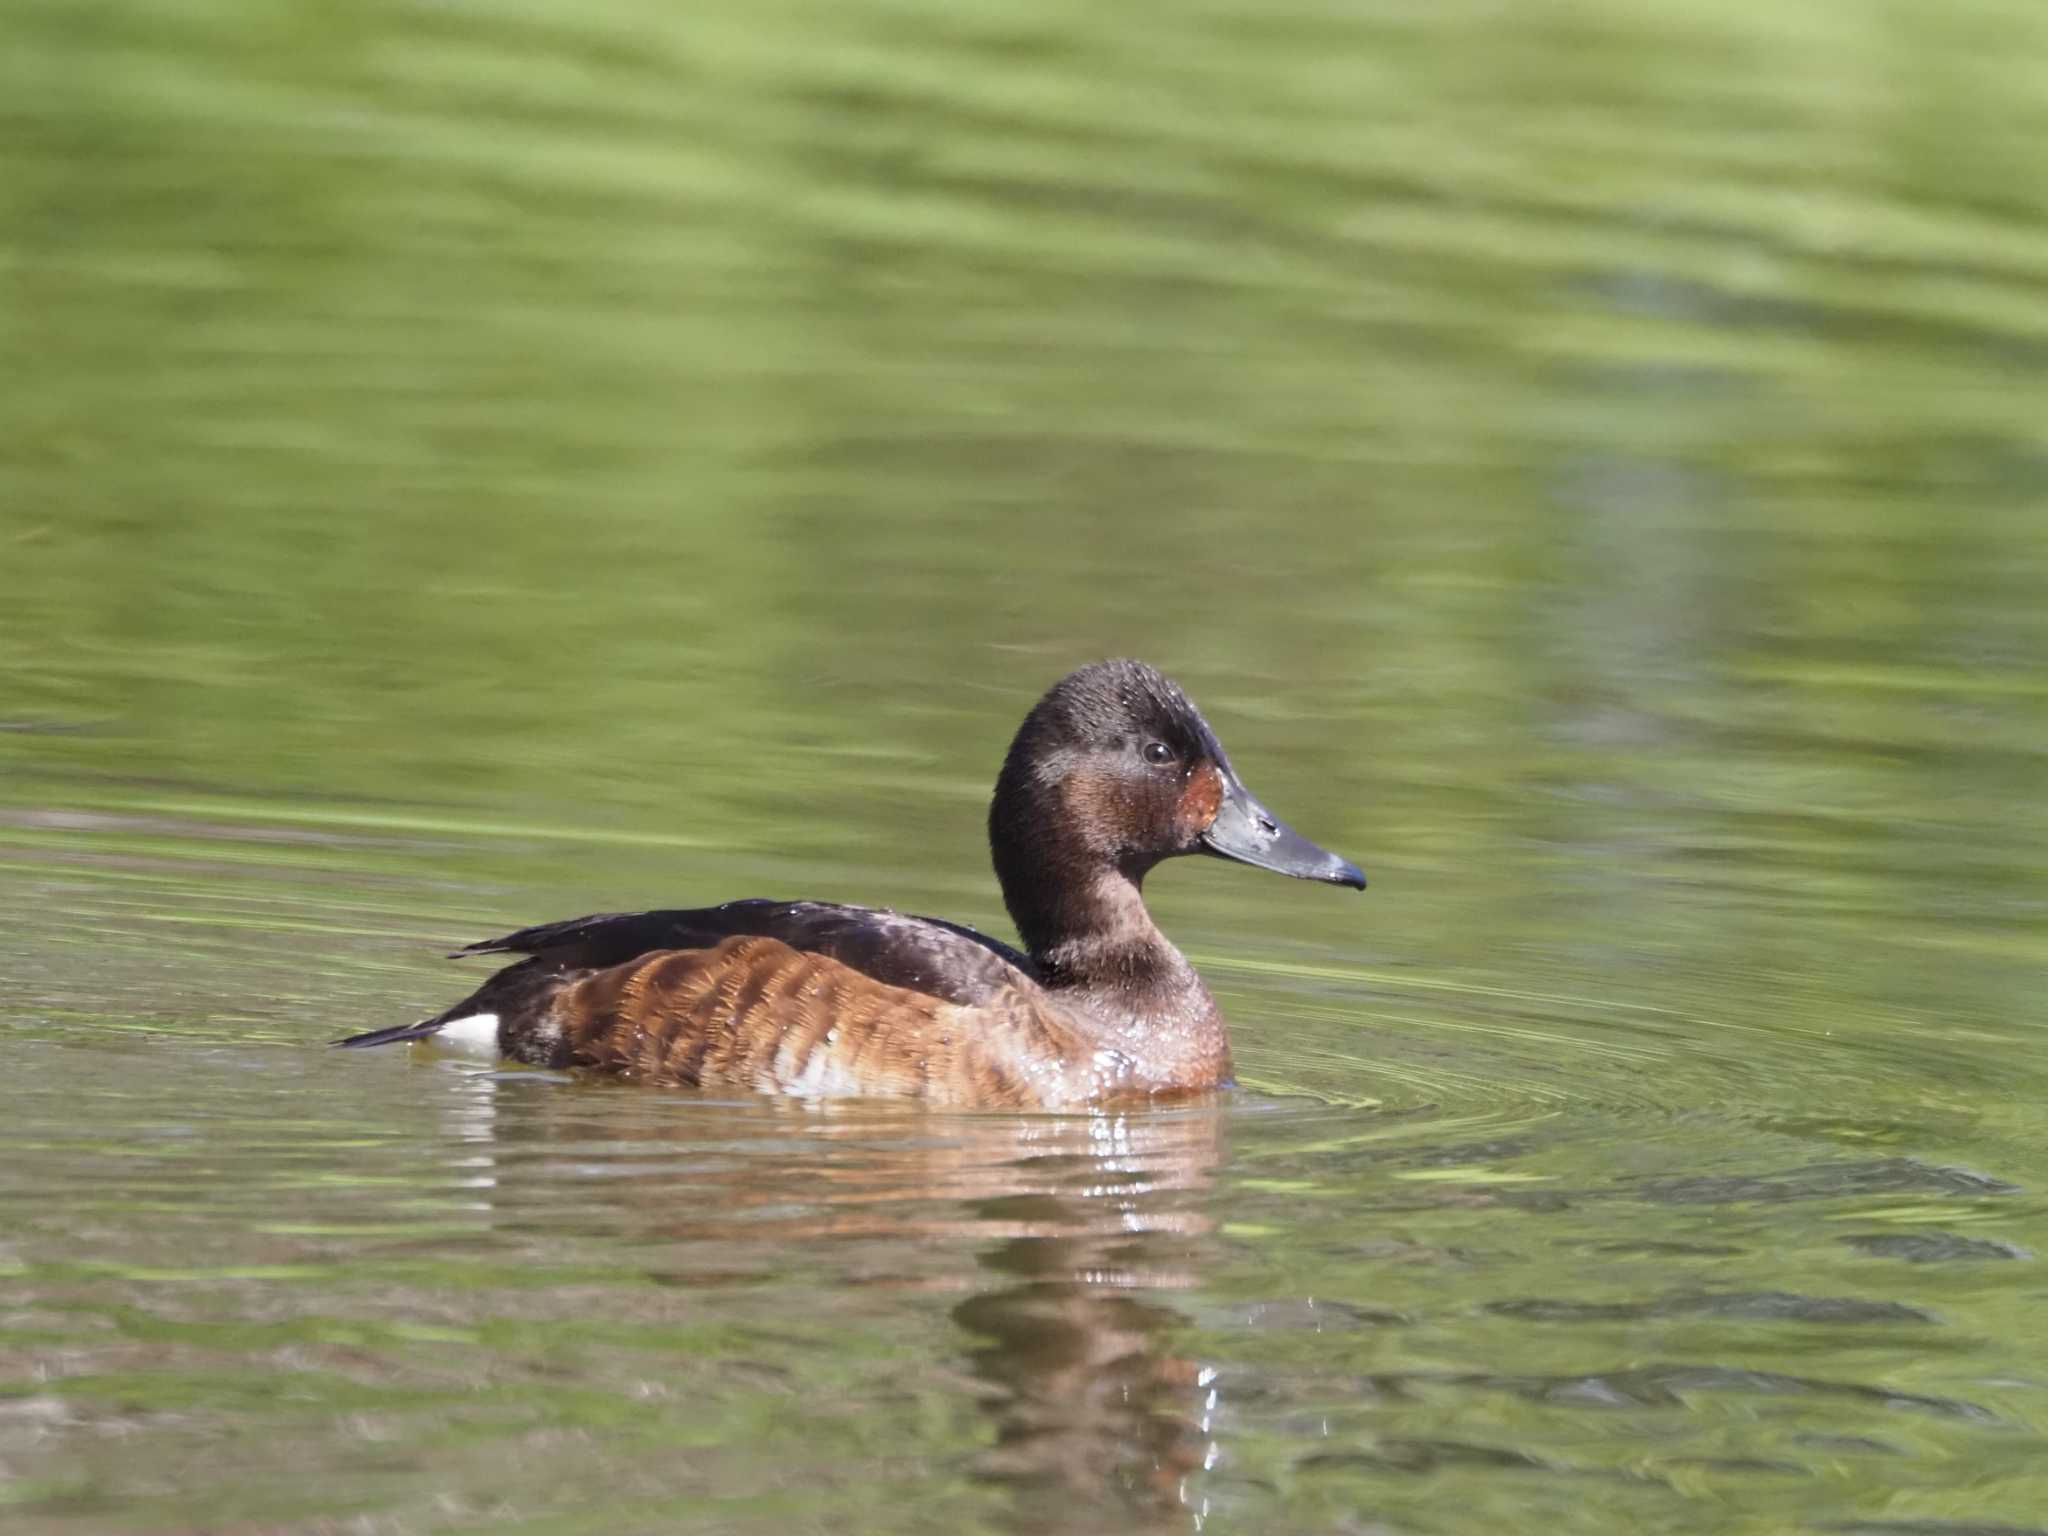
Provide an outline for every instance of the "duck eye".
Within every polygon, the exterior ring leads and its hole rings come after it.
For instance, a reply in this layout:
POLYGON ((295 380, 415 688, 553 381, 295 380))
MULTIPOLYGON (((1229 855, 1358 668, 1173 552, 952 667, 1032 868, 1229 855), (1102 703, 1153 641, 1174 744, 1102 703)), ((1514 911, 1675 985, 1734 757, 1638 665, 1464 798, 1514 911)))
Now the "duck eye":
POLYGON ((1142 751, 1143 758, 1149 765, 1162 766, 1172 763, 1175 759, 1175 755, 1170 747, 1162 741, 1154 740, 1146 743, 1142 751))

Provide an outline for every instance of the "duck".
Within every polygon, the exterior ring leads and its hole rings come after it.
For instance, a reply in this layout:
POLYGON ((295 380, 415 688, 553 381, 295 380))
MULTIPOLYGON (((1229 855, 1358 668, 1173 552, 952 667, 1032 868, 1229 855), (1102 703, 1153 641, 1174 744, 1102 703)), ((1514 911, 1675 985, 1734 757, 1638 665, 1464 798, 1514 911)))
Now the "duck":
POLYGON ((604 913, 533 926, 457 949, 454 956, 517 956, 461 1001, 425 1020, 349 1036, 333 1043, 353 1049, 433 1039, 541 1068, 577 1069, 675 1087, 772 1093, 808 1099, 907 1097, 946 1107, 1058 1110, 1181 1099, 1231 1086, 1232 1060, 1225 1020, 1201 976, 1152 920, 1141 893, 1146 874, 1165 860, 1198 853, 1301 879, 1364 890, 1360 868, 1293 831, 1246 788, 1209 724, 1182 688, 1146 662, 1116 658, 1084 666, 1057 680, 1024 717, 999 770, 987 819, 989 854, 1021 948, 949 920, 836 902, 747 898, 711 907, 604 913))

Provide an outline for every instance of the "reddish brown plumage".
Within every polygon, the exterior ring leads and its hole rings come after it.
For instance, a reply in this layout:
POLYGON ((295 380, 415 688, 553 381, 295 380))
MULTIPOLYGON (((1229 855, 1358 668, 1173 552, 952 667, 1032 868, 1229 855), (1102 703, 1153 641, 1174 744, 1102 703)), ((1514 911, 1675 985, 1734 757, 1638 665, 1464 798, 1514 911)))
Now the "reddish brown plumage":
POLYGON ((549 1064, 593 1068, 656 1083, 826 1095, 877 1094, 1000 1107, 1033 1106, 1073 1098, 1071 1063, 1087 1064, 1092 1053, 1078 1030, 1056 1010, 1015 987, 974 1008, 880 981, 826 956, 801 952, 773 938, 744 935, 707 949, 665 950, 563 982, 547 1010, 557 1030, 549 1064))
POLYGON ((1213 763, 1203 762, 1190 771, 1187 782, 1178 799, 1175 810, 1176 825, 1185 841, 1192 842, 1214 822, 1223 799, 1224 785, 1222 773, 1213 763))

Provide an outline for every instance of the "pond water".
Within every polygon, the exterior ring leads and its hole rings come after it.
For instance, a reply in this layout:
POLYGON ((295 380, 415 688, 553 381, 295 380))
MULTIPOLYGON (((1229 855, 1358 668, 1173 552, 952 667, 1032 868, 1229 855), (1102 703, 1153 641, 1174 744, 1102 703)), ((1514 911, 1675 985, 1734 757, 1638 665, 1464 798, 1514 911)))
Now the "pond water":
POLYGON ((0 67, 0 1045, 0 1516, 12 1532, 1839 1532, 1951 1536, 2048 1531, 2048 1055, 2040 1041, 2048 944, 2048 11, 2033 2, 1087 6, 1056 0, 256 6, 245 0, 24 0, 0 67), (1147 894, 1230 1015, 1243 1086, 1172 1112, 1021 1117, 719 1099, 323 1042, 441 1007, 476 979, 454 944, 575 912, 775 894, 882 902, 1007 932, 981 840, 988 784, 1021 711, 1070 664, 1138 653, 1187 684, 1262 798, 1373 876, 1363 897, 1201 861, 1161 869, 1147 894))

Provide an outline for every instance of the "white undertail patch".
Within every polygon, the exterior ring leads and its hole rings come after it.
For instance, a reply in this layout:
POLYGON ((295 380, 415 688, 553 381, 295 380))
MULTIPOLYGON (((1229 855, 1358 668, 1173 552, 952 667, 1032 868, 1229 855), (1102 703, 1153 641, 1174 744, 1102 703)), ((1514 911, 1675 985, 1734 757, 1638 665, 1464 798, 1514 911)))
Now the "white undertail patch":
POLYGON ((499 1039, 499 1017, 495 1013, 481 1012, 447 1022, 438 1029, 432 1038, 449 1049, 497 1058, 501 1053, 499 1039))

